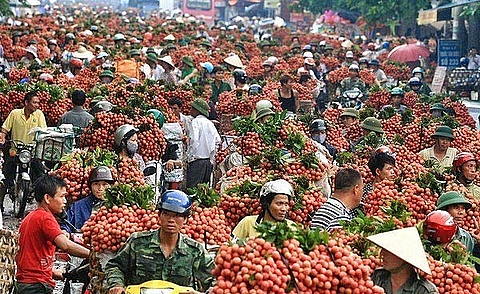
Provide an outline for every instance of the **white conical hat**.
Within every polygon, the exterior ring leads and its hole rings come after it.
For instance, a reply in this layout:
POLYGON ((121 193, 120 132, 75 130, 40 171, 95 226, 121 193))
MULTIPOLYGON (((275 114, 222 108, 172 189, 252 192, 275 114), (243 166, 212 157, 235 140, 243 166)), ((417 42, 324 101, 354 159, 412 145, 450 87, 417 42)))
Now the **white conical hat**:
POLYGON ((431 271, 429 265, 421 240, 416 227, 408 227, 410 228, 405 228, 382 233, 367 237, 367 239, 405 261, 415 267, 430 275, 431 271))
POLYGON ((166 38, 165 36, 163 40, 168 41, 175 41, 175 37, 171 34, 167 35, 166 38))
POLYGON ((229 56, 224 59, 224 62, 237 68, 244 68, 244 66, 241 60, 238 55, 234 54, 234 55, 229 56))
POLYGON ((175 66, 172 60, 171 56, 164 56, 164 57, 157 59, 160 61, 162 61, 172 66, 172 67, 176 67, 175 66))

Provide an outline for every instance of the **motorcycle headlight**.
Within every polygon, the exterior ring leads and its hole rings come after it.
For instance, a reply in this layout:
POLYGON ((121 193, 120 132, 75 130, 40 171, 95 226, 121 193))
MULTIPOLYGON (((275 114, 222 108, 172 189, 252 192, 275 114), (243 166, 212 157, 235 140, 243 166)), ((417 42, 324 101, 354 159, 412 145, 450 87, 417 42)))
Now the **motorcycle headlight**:
POLYGON ((32 156, 29 150, 24 150, 20 152, 18 156, 20 162, 24 164, 29 163, 31 160, 32 156))

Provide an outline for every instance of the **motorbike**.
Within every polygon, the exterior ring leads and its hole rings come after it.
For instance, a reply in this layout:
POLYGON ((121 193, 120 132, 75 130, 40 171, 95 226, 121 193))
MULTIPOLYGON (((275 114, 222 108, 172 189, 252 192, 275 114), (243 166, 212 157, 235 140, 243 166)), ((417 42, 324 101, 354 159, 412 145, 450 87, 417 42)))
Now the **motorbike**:
POLYGON ((5 195, 9 195, 9 196, 13 204, 13 210, 15 217, 19 218, 23 217, 27 203, 29 200, 33 199, 31 195, 31 163, 32 163, 35 145, 26 145, 19 141, 11 141, 11 142, 15 149, 10 155, 14 157, 15 165, 15 173, 12 184, 6 186, 5 195))
POLYGON ((161 280, 151 280, 153 281, 148 281, 139 285, 131 285, 127 287, 125 293, 128 294, 175 294, 188 293, 189 291, 194 293, 194 289, 190 287, 186 287, 177 285, 173 283, 161 280))
POLYGON ((364 96, 363 92, 358 89, 359 88, 353 88, 355 89, 348 90, 342 93, 343 94, 339 97, 337 102, 332 102, 332 107, 335 108, 351 108, 360 109, 363 105, 364 96))

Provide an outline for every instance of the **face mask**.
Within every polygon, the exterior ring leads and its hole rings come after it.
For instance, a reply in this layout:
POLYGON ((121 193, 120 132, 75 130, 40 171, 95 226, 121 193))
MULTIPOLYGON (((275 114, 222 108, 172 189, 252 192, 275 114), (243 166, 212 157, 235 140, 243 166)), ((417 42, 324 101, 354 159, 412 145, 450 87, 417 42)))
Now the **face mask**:
POLYGON ((129 142, 126 143, 126 148, 127 154, 131 157, 137 152, 138 148, 138 144, 129 142))
POLYGON ((312 139, 320 143, 324 143, 326 138, 326 134, 314 134, 316 135, 312 135, 312 139))

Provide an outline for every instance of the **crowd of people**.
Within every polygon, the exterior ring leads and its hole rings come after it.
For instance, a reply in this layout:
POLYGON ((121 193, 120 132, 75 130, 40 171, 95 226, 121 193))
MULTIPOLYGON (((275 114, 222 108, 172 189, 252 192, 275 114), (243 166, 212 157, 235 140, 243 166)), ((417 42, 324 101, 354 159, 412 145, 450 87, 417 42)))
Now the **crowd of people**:
MULTIPOLYGON (((187 101, 175 96, 168 100, 168 109, 151 109, 147 112, 163 128, 168 111, 182 127, 185 147, 167 142, 166 152, 162 156, 166 180, 163 193, 157 207, 162 227, 157 230, 133 234, 106 265, 106 286, 111 294, 124 293, 126 286, 155 279, 166 280, 204 292, 215 283, 211 272, 215 264, 202 245, 180 233, 192 209, 192 199, 184 192, 202 183, 213 184, 216 170, 215 156, 222 145, 222 130, 216 110, 224 93, 233 92, 239 99, 257 95, 272 84, 278 82, 270 100, 260 100, 250 115, 256 125, 265 124, 279 112, 284 111, 291 118, 301 114, 300 96, 295 84, 313 84, 307 98, 314 106, 311 112, 316 116, 307 126, 309 136, 317 150, 316 155, 330 169, 321 184, 328 199, 313 216, 310 228, 331 231, 339 228, 363 212, 363 203, 367 194, 373 191, 379 182, 395 179, 396 159, 387 142, 381 122, 373 115, 360 120, 359 111, 367 99, 371 87, 388 88, 389 100, 381 110, 392 108, 398 114, 409 112, 404 100, 407 91, 430 96, 431 90, 425 80, 425 70, 421 67, 412 68, 410 77, 393 85, 382 68, 381 60, 394 43, 400 44, 404 39, 381 40, 367 40, 352 38, 356 43, 348 48, 336 48, 339 37, 301 43, 297 32, 284 39, 278 33, 285 28, 271 28, 272 32, 254 30, 250 27, 233 28, 220 25, 209 27, 200 21, 163 20, 161 38, 151 29, 133 25, 133 31, 110 31, 107 26, 76 26, 52 31, 39 27, 26 32, 21 28, 11 30, 5 37, 11 42, 0 57, 5 72, 20 68, 28 68, 30 75, 18 83, 25 84, 41 81, 48 84, 81 77, 87 69, 95 75, 98 85, 107 85, 121 78, 128 85, 154 83, 164 87, 200 87, 201 94, 187 101), (336 161, 339 151, 330 142, 327 132, 328 124, 322 113, 336 102, 343 108, 338 118, 341 123, 342 137, 359 126, 363 134, 355 141, 349 141, 348 151, 355 152, 373 133, 378 143, 367 163, 374 180, 366 183, 357 169, 337 168, 336 161), (348 68, 348 76, 335 84, 329 82, 329 73, 337 67, 329 68, 324 62, 327 57, 338 58, 338 67, 348 68), (203 58, 216 56, 218 64, 212 63, 213 59, 198 60, 195 56, 177 56, 176 52, 184 48, 196 53, 203 58), (24 52, 21 59, 16 60, 5 52, 20 46, 24 52), (374 84, 366 84, 359 73, 366 68, 374 77, 374 84), (261 72, 252 73, 250 61, 257 57, 261 58, 261 72), (347 91, 359 92, 352 104, 340 97, 347 91), (217 54, 226 43, 233 50, 223 55, 217 54), (281 66, 299 61, 299 66, 288 70, 281 66), (185 28, 192 34, 192 40, 178 32, 185 28), (183 149, 183 157, 177 157, 179 147, 183 149), (248 40, 248 46, 239 40, 248 40)), ((34 192, 37 208, 21 221, 16 277, 18 293, 52 293, 56 279, 63 279, 63 273, 52 269, 56 247, 83 259, 89 257, 89 250, 68 239, 69 234, 80 229, 93 213, 104 204, 106 189, 117 181, 109 167, 99 166, 93 169, 87 179, 91 194, 67 208, 65 180, 41 172, 41 163, 36 163, 34 192), (65 209, 67 213, 66 221, 60 226, 54 217, 65 209)), ((437 293, 435 286, 417 275, 416 269, 430 273, 417 230, 404 229, 369 237, 371 241, 381 247, 384 268, 375 271, 371 279, 388 293, 437 293), (405 253, 408 246, 413 254, 405 253)), ((464 245, 469 252, 477 256, 480 236, 471 234, 457 225, 473 205, 457 191, 447 191, 438 198, 437 206, 420 227, 429 242, 447 244, 455 240, 464 245)), ((259 236, 256 227, 263 222, 285 222, 294 225, 287 217, 295 191, 288 181, 280 179, 266 182, 258 195, 261 206, 261 214, 244 217, 232 231, 232 240, 240 240, 259 236)), ((442 124, 433 135, 434 145, 421 151, 419 156, 440 165, 439 172, 452 168, 457 181, 466 187, 474 197, 480 197, 480 188, 475 184, 477 161, 473 154, 449 147, 455 137, 450 127, 442 124)), ((1 124, 0 145, 11 140, 29 144, 34 142, 33 127, 46 128, 47 124, 36 91, 24 95, 23 108, 12 110, 1 124)), ((90 125, 98 112, 112 110, 113 106, 106 97, 88 105, 89 89, 74 89, 69 95, 73 108, 60 117, 58 124, 70 124, 82 130, 90 125)), ((117 128, 111 139, 120 158, 134 158, 142 172, 147 168, 139 152, 139 129, 129 123, 117 128)), ((4 151, 2 170, 4 177, 0 190, 1 213, 6 212, 3 205, 7 187, 13 183, 15 172, 15 146, 4 151)), ((219 166, 227 168, 244 165, 244 159, 232 153, 219 166)), ((431 117, 444 117, 447 111, 441 103, 430 107, 431 117)), ((467 68, 478 69, 478 56, 472 48, 467 68)))

